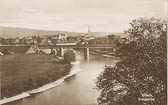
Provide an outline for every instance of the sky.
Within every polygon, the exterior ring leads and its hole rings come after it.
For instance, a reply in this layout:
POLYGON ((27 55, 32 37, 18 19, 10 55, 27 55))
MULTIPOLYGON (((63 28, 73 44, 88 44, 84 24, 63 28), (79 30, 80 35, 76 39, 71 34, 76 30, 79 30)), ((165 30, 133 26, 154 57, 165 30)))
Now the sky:
POLYGON ((0 26, 17 27, 30 28, 34 29, 55 30, 60 31, 83 32, 87 32, 89 25, 92 32, 122 32, 128 28, 131 20, 136 19, 140 17, 161 17, 161 18, 166 16, 166 10, 167 0, 0 0, 0 26))

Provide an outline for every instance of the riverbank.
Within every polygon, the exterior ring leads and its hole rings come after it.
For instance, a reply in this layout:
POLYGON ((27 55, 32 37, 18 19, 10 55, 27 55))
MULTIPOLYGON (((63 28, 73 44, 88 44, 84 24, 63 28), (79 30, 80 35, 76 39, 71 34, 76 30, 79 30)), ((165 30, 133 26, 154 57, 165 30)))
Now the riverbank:
POLYGON ((79 62, 73 62, 72 65, 73 65, 72 69, 68 74, 61 78, 55 81, 44 85, 38 88, 28 91, 22 93, 15 96, 9 97, 10 98, 5 98, 1 100, 0 101, 0 105, 3 104, 4 104, 18 100, 24 98, 31 96, 33 94, 40 93, 52 88, 53 88, 59 85, 64 82, 65 78, 66 80, 67 78, 72 76, 76 74, 81 70, 78 68, 79 62))
MULTIPOLYGON (((55 61, 55 57, 54 59, 51 55, 39 54, 14 54, 10 55, 2 56, 0 58, 0 64, 1 72, 0 70, 1 76, 1 99, 7 98, 21 94, 26 91, 30 91, 36 89, 45 85, 46 84, 51 83, 59 79, 64 77, 69 74, 72 66, 70 65, 72 64, 64 64, 63 62, 59 61, 55 61)), ((41 92, 49 88, 51 87, 49 87, 47 88, 38 90, 39 92, 41 92)), ((38 93, 37 90, 36 91, 34 90, 35 91, 31 93, 38 93)), ((27 93, 26 96, 29 96, 27 93)))

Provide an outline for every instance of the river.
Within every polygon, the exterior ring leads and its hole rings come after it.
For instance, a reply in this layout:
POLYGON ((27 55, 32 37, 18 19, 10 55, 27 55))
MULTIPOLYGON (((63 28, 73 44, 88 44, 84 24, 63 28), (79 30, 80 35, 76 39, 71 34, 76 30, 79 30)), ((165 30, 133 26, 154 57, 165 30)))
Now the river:
POLYGON ((44 92, 43 93, 35 94, 29 97, 19 100, 10 103, 4 104, 7 105, 97 105, 97 98, 99 95, 101 93, 96 90, 92 88, 96 87, 95 86, 95 81, 98 76, 104 69, 105 64, 110 65, 114 65, 116 61, 114 58, 111 58, 103 57, 100 55, 90 55, 90 56, 89 60, 85 60, 82 53, 78 51, 77 54, 77 61, 81 62, 80 63, 77 68, 80 69, 80 72, 74 76, 71 77, 67 79, 61 84, 58 86, 44 92))

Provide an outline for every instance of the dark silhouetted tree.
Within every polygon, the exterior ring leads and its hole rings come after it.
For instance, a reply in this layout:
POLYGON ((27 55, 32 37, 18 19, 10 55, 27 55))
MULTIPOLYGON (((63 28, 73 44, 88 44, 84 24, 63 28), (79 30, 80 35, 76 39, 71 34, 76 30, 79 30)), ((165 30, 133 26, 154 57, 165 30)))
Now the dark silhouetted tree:
POLYGON ((120 48, 118 52, 121 57, 121 61, 118 62, 114 67, 106 66, 104 71, 100 75, 97 80, 96 85, 97 85, 97 89, 101 91, 101 95, 97 98, 100 105, 166 105, 166 91, 167 93, 166 86, 167 82, 166 81, 166 44, 166 21, 163 19, 149 18, 151 19, 141 18, 140 19, 134 20, 130 23, 132 27, 126 32, 130 35, 128 40, 125 41, 120 44, 120 48), (153 101, 148 100, 148 101, 139 100, 143 94, 148 94, 152 95, 153 101))

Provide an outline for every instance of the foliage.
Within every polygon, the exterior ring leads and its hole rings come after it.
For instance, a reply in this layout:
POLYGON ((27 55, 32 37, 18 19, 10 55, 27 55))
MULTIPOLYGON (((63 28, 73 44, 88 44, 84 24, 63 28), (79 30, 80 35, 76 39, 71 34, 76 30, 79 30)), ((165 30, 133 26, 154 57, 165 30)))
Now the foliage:
POLYGON ((69 64, 59 63, 59 61, 56 61, 54 62, 51 57, 45 54, 9 54, 11 55, 0 56, 0 71, 4 73, 2 74, 1 72, 1 78, 0 76, 1 82, 1 95, 0 99, 3 99, 4 97, 9 98, 7 97, 15 96, 22 93, 23 92, 38 88, 48 83, 53 82, 66 75, 69 74, 69 73, 71 69, 71 65, 69 64), (51 61, 52 59, 52 63, 51 61))
POLYGON ((99 98, 98 99, 99 104, 106 105, 166 105, 166 49, 166 21, 163 19, 158 19, 152 18, 148 19, 144 18, 141 18, 137 20, 133 20, 130 24, 131 24, 131 28, 127 31, 126 32, 130 35, 129 39, 121 42, 120 44, 120 48, 118 51, 123 59, 117 63, 114 67, 107 66, 105 67, 105 71, 100 74, 96 83, 98 91, 99 90, 101 90, 101 94, 99 98), (137 98, 142 98, 143 93, 144 94, 151 94, 154 101, 141 101, 137 98))
POLYGON ((76 60, 76 56, 73 50, 66 50, 64 54, 64 61, 67 63, 71 63, 71 62, 76 60))

